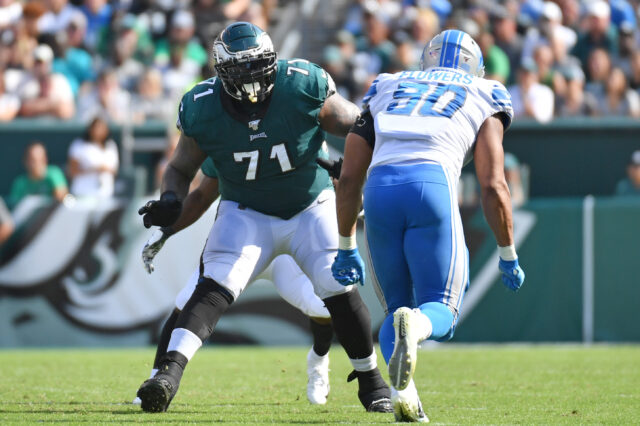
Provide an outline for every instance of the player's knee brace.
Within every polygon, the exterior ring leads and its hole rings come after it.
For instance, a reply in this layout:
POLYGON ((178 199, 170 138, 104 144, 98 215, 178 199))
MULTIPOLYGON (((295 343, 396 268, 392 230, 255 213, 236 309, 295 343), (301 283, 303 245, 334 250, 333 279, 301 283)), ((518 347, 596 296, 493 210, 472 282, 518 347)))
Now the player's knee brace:
POLYGON ((206 341, 213 331, 219 319, 234 300, 230 292, 212 279, 205 277, 201 277, 191 297, 185 306, 175 325, 175 328, 183 328, 190 331, 200 338, 202 342, 206 341))
POLYGON ((331 315, 335 333, 339 341, 351 359, 362 359, 370 356, 373 350, 373 340, 371 332, 371 323, 370 314, 357 289, 351 291, 324 299, 325 304, 331 315))

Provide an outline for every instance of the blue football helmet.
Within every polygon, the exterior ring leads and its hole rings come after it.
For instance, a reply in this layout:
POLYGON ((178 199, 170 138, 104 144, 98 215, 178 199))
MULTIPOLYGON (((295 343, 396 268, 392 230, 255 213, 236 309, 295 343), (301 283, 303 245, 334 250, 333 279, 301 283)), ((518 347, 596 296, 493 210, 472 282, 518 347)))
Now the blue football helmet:
POLYGON ((480 48, 470 35, 460 30, 446 30, 435 36, 424 49, 421 60, 421 70, 433 67, 440 67, 457 69, 478 77, 484 77, 484 65, 482 53, 480 48))

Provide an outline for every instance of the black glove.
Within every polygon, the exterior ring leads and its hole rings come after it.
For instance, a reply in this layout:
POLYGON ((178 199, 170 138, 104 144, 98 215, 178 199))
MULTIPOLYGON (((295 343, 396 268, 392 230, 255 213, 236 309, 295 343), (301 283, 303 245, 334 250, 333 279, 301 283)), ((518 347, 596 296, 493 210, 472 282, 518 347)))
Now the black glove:
POLYGON ((139 209, 138 214, 143 215, 143 222, 145 227, 148 228, 155 226, 168 227, 174 224, 180 215, 182 207, 182 204, 173 191, 167 191, 162 194, 159 200, 152 200, 148 202, 144 206, 139 209))
POLYGON ((342 165, 343 161, 342 157, 335 161, 328 160, 321 158, 316 158, 316 162, 323 168, 327 170, 331 178, 339 180, 342 165))

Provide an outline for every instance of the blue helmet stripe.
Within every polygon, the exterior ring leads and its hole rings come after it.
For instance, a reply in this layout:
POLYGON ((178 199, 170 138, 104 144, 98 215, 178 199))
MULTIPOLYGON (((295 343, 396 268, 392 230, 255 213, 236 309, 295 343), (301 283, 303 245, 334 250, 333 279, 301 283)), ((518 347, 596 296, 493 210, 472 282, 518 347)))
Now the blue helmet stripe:
POLYGON ((440 53, 440 57, 439 64, 440 67, 444 66, 444 64, 445 54, 448 46, 447 41, 449 37, 450 33, 450 31, 445 31, 443 38, 442 45, 440 53))
POLYGON ((464 36, 464 33, 460 31, 457 31, 458 33, 455 44, 456 45, 454 54, 455 60, 453 67, 457 69, 460 57, 461 43, 464 36))
POLYGON ((458 41, 462 32, 455 30, 449 30, 445 41, 446 45, 446 50, 443 61, 443 66, 448 67, 455 67, 454 65, 456 61, 458 49, 458 41), (452 40, 455 38, 455 42, 452 40))

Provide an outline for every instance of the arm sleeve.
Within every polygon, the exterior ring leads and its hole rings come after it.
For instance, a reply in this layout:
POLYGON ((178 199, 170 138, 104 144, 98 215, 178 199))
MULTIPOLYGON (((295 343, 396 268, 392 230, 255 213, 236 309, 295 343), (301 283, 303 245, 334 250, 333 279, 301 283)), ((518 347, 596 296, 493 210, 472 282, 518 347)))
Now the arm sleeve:
POLYGON ((360 115, 352 126, 350 132, 358 135, 365 139, 370 147, 373 149, 375 146, 375 132, 374 121, 372 116, 369 110, 366 110, 360 114, 360 115))
POLYGON ((503 123, 505 132, 509 127, 513 118, 513 107, 510 93, 507 90, 501 83, 494 81, 491 91, 491 111, 489 116, 497 115, 503 123))

